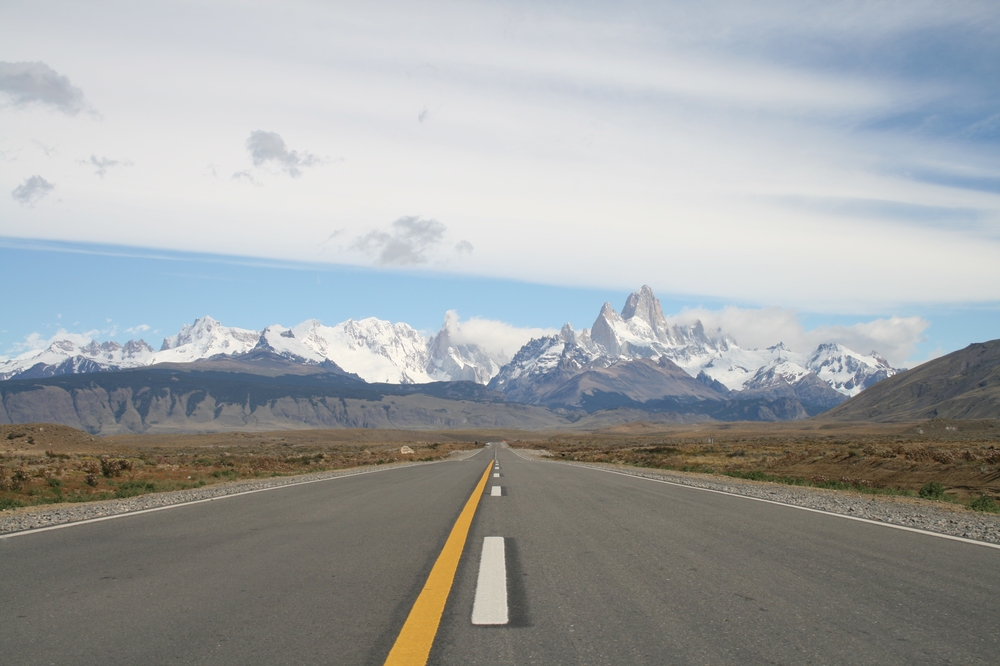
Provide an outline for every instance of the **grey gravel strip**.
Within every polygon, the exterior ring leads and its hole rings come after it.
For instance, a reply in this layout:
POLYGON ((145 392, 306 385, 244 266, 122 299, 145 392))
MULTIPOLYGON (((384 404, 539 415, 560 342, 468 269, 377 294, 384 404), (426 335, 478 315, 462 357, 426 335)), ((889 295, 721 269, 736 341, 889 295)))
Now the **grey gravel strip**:
MULTIPOLYGON (((433 462, 402 462, 391 464, 318 472, 309 474, 230 482, 183 490, 148 494, 124 499, 115 499, 91 502, 55 505, 43 505, 6 511, 0 514, 0 534, 8 534, 109 516, 125 514, 162 507, 234 495, 253 491, 376 472, 389 469, 419 465, 433 464, 433 462)), ((463 460, 478 451, 453 453, 442 460, 463 460)))
MULTIPOLYGON (((885 523, 996 544, 1000 544, 1000 515, 974 512, 963 507, 942 502, 895 496, 875 495, 817 488, 792 486, 704 474, 645 469, 622 465, 573 462, 569 464, 598 468, 644 478, 668 481, 679 484, 761 499, 885 523)), ((547 452, 538 452, 539 459, 547 459, 547 452)))

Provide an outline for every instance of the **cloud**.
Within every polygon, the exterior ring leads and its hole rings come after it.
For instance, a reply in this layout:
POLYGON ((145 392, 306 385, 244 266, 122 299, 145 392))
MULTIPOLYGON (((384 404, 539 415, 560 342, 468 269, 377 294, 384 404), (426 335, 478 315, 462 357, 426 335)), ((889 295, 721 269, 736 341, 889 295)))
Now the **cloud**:
POLYGON ((517 327, 501 321, 477 317, 461 322, 458 313, 454 310, 450 310, 446 313, 443 328, 447 329, 452 342, 456 344, 477 344, 487 351, 492 357, 506 363, 521 347, 532 339, 556 334, 559 330, 546 328, 517 327))
POLYGON ((34 175, 24 180, 22 184, 16 187, 12 192, 12 197, 22 205, 31 207, 54 190, 55 186, 39 175, 34 175))
POLYGON ((12 349, 7 352, 25 356, 31 356, 46 349, 54 342, 68 340, 79 346, 85 345, 94 340, 101 331, 93 330, 82 333, 72 333, 61 327, 55 334, 47 338, 35 331, 26 336, 22 342, 13 343, 12 349))
POLYGON ((236 172, 232 175, 232 179, 237 181, 256 186, 262 185, 257 181, 252 173, 248 170, 244 170, 242 171, 236 172))
POLYGON ((301 175, 300 167, 308 167, 320 164, 324 161, 315 155, 307 152, 300 152, 288 149, 280 134, 260 130, 252 131, 246 142, 246 147, 250 153, 254 166, 258 167, 273 163, 278 166, 292 177, 297 177, 301 175))
POLYGON ((92 154, 88 160, 80 160, 80 163, 90 165, 95 167, 95 174, 103 178, 109 168, 120 167, 127 167, 132 166, 131 162, 126 160, 122 161, 104 157, 99 158, 92 154))
POLYGON ((82 90, 72 85, 67 76, 61 75, 44 63, 40 62, 0 62, 0 92, 10 99, 14 107, 23 107, 36 103, 51 107, 70 115, 75 115, 84 108, 83 94, 82 90))
POLYGON ((417 216, 400 217, 392 223, 390 231, 375 230, 357 239, 354 244, 354 248, 375 256, 378 265, 397 265, 401 266, 421 264, 428 262, 428 251, 443 240, 446 230, 445 224, 433 219, 422 219, 417 216))
POLYGON ((455 251, 459 254, 471 254, 474 250, 473 246, 470 242, 466 240, 462 240, 455 245, 455 251))
POLYGON ((51 157, 55 156, 57 152, 56 148, 47 145, 37 139, 32 139, 32 143, 36 145, 47 157, 51 157))
POLYGON ((139 334, 150 330, 152 328, 146 324, 141 324, 136 326, 125 329, 125 333, 132 335, 139 334))
POLYGON ((929 325, 928 321, 919 316, 881 318, 849 325, 823 325, 808 330, 804 327, 795 310, 784 308, 743 308, 731 306, 718 310, 710 310, 702 308, 685 309, 677 315, 668 317, 669 322, 689 325, 699 319, 708 330, 730 335, 744 348, 761 348, 783 342, 793 351, 807 353, 822 343, 839 343, 859 353, 879 352, 895 366, 904 365, 911 357, 929 325))
POLYGON ((987 216, 986 211, 970 207, 937 206, 885 200, 838 197, 819 197, 790 196, 772 198, 778 203, 797 209, 850 217, 865 218, 878 218, 917 225, 943 226, 947 228, 964 227, 973 227, 987 216))

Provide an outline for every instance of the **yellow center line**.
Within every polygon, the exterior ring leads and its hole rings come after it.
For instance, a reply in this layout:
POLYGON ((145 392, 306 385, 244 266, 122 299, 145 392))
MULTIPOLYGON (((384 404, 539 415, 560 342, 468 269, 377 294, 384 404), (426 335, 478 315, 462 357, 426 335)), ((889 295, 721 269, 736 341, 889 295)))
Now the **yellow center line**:
POLYGON ((415 602, 385 662, 385 666, 423 666, 427 661, 467 538, 470 527, 493 465, 491 460, 452 529, 446 542, 429 575, 424 587, 415 602))

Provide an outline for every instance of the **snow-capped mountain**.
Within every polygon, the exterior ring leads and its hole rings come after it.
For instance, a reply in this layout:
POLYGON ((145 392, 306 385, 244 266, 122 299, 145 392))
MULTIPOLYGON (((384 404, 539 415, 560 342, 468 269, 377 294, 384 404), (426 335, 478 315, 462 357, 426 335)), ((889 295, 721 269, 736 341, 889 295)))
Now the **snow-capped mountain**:
POLYGON ((395 324, 374 318, 359 320, 348 320, 334 326, 325 326, 316 320, 308 320, 291 329, 278 325, 269 326, 259 335, 260 346, 292 360, 310 363, 333 362, 347 372, 356 374, 366 381, 390 383, 425 383, 433 380, 427 371, 428 357, 428 340, 404 322, 395 324))
POLYGON ((155 353, 153 348, 143 341, 130 341, 123 345, 113 341, 99 343, 92 341, 82 344, 69 340, 54 341, 47 349, 30 351, 11 359, 0 359, 0 381, 14 377, 31 378, 119 369, 149 364, 155 353))
POLYGON ((731 336, 719 331, 707 332, 699 320, 690 326, 670 325, 658 300, 647 285, 628 297, 620 315, 606 302, 591 329, 576 333, 567 324, 559 335, 533 340, 522 348, 491 382, 490 387, 502 391, 513 399, 526 399, 538 395, 537 386, 565 380, 578 373, 641 359, 668 359, 704 384, 713 387, 722 395, 729 391, 745 392, 744 397, 761 395, 765 388, 768 395, 792 395, 779 389, 800 385, 817 404, 832 405, 897 372, 877 353, 862 355, 836 343, 822 344, 810 353, 796 353, 782 343, 763 349, 742 349, 731 336))
MULTIPOLYGON (((565 386, 574 380, 582 393, 600 391, 648 376, 657 387, 684 387, 684 395, 701 395, 702 386, 723 400, 795 398, 812 411, 830 406, 897 372, 876 351, 864 356, 836 343, 823 344, 807 353, 793 351, 781 343, 765 349, 745 349, 721 330, 707 331, 700 321, 690 325, 671 324, 649 286, 629 295, 620 315, 606 302, 590 330, 576 331, 568 324, 557 334, 529 341, 510 359, 492 353, 460 334, 457 319, 449 312, 438 334, 427 337, 408 325, 371 318, 346 321, 329 327, 310 319, 291 328, 276 324, 259 331, 228 327, 206 315, 164 340, 158 352, 142 340, 125 343, 63 340, 11 359, 0 359, 0 379, 26 378, 123 369, 167 362, 180 363, 265 351, 299 364, 331 365, 370 382, 407 384, 440 381, 473 381, 501 391, 511 400, 538 404, 547 396, 566 395, 565 386), (643 360, 659 364, 627 372, 615 365, 643 360), (675 365, 698 381, 701 387, 676 380, 675 365), (588 373, 586 380, 574 378, 588 373)), ((651 387, 631 387, 626 393, 636 399, 655 389, 651 387)))
POLYGON ((193 324, 183 326, 178 334, 164 339, 161 348, 149 362, 153 363, 172 362, 180 363, 204 359, 219 355, 232 355, 245 353, 253 349, 260 339, 260 333, 252 330, 224 326, 210 316, 197 319, 193 324))
POLYGON ((207 315, 183 327, 176 335, 165 338, 159 351, 155 351, 144 341, 130 341, 123 346, 115 342, 78 344, 70 340, 53 342, 47 349, 28 352, 12 359, 0 360, 0 380, 117 370, 160 363, 185 363, 221 356, 236 356, 259 350, 268 351, 298 363, 321 364, 328 362, 367 381, 405 384, 465 380, 486 384, 506 359, 492 356, 477 344, 452 344, 449 319, 435 337, 425 337, 406 323, 392 323, 374 318, 346 321, 334 326, 325 326, 316 320, 308 320, 292 328, 276 325, 257 331, 224 326, 207 315))
POLYGON ((902 371, 891 367, 888 361, 875 351, 866 356, 858 354, 837 343, 826 343, 818 346, 806 361, 806 366, 837 391, 852 397, 872 385, 902 371))

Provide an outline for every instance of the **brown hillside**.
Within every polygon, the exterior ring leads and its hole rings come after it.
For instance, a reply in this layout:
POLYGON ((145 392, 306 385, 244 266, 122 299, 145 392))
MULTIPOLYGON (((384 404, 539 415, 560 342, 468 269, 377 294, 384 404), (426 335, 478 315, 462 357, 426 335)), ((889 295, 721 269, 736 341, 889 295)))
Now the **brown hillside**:
POLYGON ((977 343, 880 382, 843 404, 819 416, 818 420, 851 421, 909 421, 932 418, 961 419, 1000 419, 1000 339, 985 343, 977 343))

